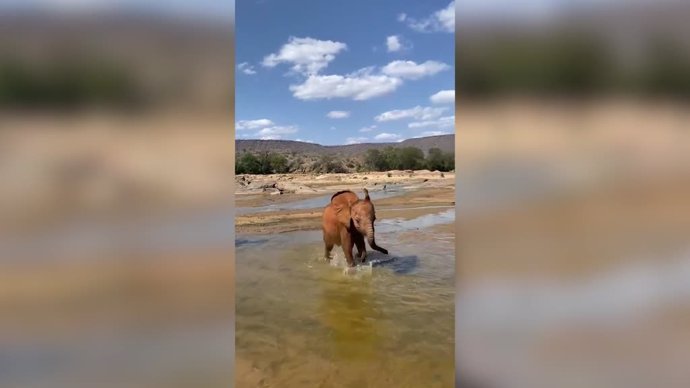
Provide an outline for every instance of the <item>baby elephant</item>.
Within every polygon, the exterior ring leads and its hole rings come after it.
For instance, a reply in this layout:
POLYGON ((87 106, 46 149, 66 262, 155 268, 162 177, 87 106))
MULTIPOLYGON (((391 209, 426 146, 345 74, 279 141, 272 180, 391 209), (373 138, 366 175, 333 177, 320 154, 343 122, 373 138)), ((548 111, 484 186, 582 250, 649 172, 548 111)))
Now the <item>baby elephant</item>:
POLYGON ((375 241, 374 232, 375 210, 367 189, 364 189, 365 197, 362 201, 354 192, 347 190, 338 192, 332 196, 330 204, 325 207, 323 214, 323 221, 322 225, 325 248, 325 257, 330 261, 330 253, 334 245, 342 246, 349 267, 355 266, 352 251, 356 244, 359 256, 364 263, 366 256, 365 237, 372 249, 388 254, 387 250, 377 245, 375 241))

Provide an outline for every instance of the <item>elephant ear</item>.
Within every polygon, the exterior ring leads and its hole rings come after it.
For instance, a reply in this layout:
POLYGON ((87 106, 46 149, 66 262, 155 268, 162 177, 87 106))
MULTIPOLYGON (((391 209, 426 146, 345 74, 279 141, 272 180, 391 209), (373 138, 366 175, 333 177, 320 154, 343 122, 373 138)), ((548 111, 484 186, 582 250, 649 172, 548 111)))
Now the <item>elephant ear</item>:
POLYGON ((350 208, 349 203, 340 203, 334 205, 336 213, 336 217, 339 223, 344 225, 348 228, 350 226, 351 212, 350 208))

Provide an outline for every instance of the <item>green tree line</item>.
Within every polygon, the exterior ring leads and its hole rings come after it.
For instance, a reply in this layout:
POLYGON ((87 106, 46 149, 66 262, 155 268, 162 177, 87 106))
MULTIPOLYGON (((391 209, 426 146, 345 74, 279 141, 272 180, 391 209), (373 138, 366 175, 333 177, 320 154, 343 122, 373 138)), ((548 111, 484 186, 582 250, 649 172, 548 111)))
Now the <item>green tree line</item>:
POLYGON ((389 146, 382 150, 374 149, 369 149, 366 154, 365 161, 365 165, 368 170, 373 171, 402 170, 414 170, 425 169, 443 171, 450 171, 454 169, 454 153, 446 153, 437 148, 431 148, 426 156, 421 149, 414 147, 393 148, 389 146))
POLYGON ((264 152, 257 155, 249 152, 245 152, 236 158, 235 171, 236 174, 264 174, 285 173, 289 172, 289 166, 287 158, 281 154, 270 152, 264 152))
MULTIPOLYGON (((439 148, 431 148, 426 156, 421 149, 414 147, 395 148, 389 146, 382 150, 376 149, 371 149, 366 152, 361 163, 356 163, 352 160, 344 160, 332 155, 323 155, 310 166, 311 171, 319 173, 343 173, 349 170, 364 171, 413 170, 425 169, 443 171, 449 171, 454 170, 454 154, 441 151, 439 148)), ((272 152, 265 152, 257 153, 245 152, 236 156, 235 174, 272 174, 293 172, 302 167, 304 162, 301 157, 290 162, 283 154, 272 152)))

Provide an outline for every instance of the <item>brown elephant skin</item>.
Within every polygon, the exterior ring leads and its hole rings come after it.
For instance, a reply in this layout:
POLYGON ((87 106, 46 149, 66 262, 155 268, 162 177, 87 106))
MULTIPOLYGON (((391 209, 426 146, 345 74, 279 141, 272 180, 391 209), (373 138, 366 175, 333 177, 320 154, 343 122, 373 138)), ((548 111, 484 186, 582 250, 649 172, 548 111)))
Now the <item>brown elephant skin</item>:
POLYGON ((376 220, 375 209, 367 190, 363 189, 365 195, 364 199, 360 199, 353 191, 346 190, 335 193, 331 198, 331 202, 324 208, 322 221, 323 239, 325 247, 325 259, 331 260, 330 253, 335 245, 341 246, 347 261, 348 266, 353 267, 355 264, 352 251, 354 246, 358 247, 358 256, 363 263, 366 259, 366 252, 365 239, 373 249, 388 255, 387 250, 377 245, 375 239, 374 221, 376 220))

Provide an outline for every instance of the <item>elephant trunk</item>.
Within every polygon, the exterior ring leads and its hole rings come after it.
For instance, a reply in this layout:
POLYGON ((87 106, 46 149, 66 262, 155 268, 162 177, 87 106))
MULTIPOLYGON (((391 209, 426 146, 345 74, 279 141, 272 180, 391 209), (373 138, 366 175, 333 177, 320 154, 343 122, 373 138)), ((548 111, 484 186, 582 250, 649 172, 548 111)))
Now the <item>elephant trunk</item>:
POLYGON ((373 224, 370 223, 366 228, 366 237, 369 244, 371 248, 385 254, 389 254, 387 250, 377 245, 375 240, 374 229, 373 224))

